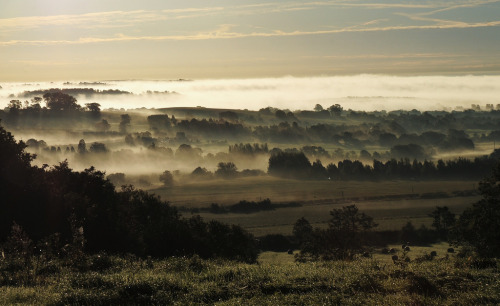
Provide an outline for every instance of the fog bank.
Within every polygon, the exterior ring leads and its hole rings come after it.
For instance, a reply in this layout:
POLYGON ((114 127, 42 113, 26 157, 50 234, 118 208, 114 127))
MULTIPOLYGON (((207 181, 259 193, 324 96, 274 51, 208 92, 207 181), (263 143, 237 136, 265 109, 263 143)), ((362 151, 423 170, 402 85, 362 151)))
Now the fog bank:
POLYGON ((327 107, 338 102, 346 109, 373 111, 378 110, 412 109, 425 110, 451 110, 458 106, 468 108, 473 104, 500 104, 500 76, 397 76, 375 75, 356 75, 350 76, 313 77, 306 78, 290 77, 250 79, 239 79, 155 81, 104 81, 92 82, 68 81, 22 84, 24 83, 0 83, 0 107, 5 107, 11 99, 27 100, 17 96, 25 91, 55 88, 92 88, 100 90, 110 89, 127 91, 133 93, 128 95, 111 95, 77 96, 80 105, 91 102, 99 102, 103 108, 131 109, 138 108, 193 107, 200 106, 204 107, 257 110, 268 106, 293 110, 310 110, 317 104, 327 107))

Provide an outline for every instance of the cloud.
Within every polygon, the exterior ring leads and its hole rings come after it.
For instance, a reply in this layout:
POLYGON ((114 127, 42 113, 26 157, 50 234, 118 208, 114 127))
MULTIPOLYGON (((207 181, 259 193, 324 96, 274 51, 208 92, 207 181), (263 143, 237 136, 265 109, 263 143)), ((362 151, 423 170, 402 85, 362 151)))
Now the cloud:
POLYGON ((429 13, 459 8, 474 7, 491 3, 500 2, 500 0, 473 0, 465 1, 461 0, 453 1, 434 1, 422 2, 418 1, 407 3, 388 3, 366 2, 342 1, 336 0, 338 1, 324 1, 302 2, 283 3, 277 2, 268 3, 264 4, 233 7, 233 10, 239 9, 244 10, 249 14, 262 13, 271 13, 288 11, 293 10, 302 10, 329 7, 357 8, 374 9, 394 9, 398 8, 403 9, 433 9, 429 13))
POLYGON ((408 59, 412 58, 419 59, 444 58, 448 58, 467 57, 471 54, 461 54, 439 53, 405 53, 401 54, 370 54, 348 55, 335 55, 313 56, 306 56, 302 58, 317 58, 340 59, 348 60, 351 59, 408 59))
MULTIPOLYGON (((39 16, 8 18, 0 19, 0 33, 4 33, 24 31, 28 33, 33 29, 45 30, 50 34, 50 27, 59 27, 89 29, 110 28, 123 28, 140 29, 138 25, 176 19, 199 18, 215 15, 225 16, 254 15, 280 13, 301 10, 321 9, 325 7, 334 7, 374 9, 402 9, 404 12, 395 12, 386 17, 343 27, 332 25, 331 21, 325 21, 326 25, 320 26, 316 29, 303 30, 300 23, 296 23, 297 30, 292 31, 279 29, 269 30, 264 30, 257 24, 246 25, 248 31, 237 31, 237 25, 213 25, 214 30, 200 30, 189 33, 177 34, 164 32, 168 35, 151 35, 147 32, 140 35, 136 33, 132 34, 111 33, 92 36, 58 39, 42 39, 43 36, 37 36, 37 39, 22 39, 18 36, 3 35, 0 46, 33 45, 75 45, 120 42, 147 41, 173 41, 227 39, 233 39, 255 37, 285 37, 332 34, 354 32, 371 32, 417 30, 477 28, 484 27, 496 27, 500 25, 500 20, 471 22, 456 20, 448 20, 429 17, 435 13, 453 9, 477 7, 482 5, 500 2, 500 0, 472 0, 468 1, 436 1, 432 2, 378 3, 342 1, 289 2, 285 3, 277 2, 223 7, 219 6, 210 7, 156 10, 117 11, 101 12, 73 15, 39 16), (398 15, 424 24, 417 24, 391 23, 390 16, 398 15), (415 14, 414 9, 419 9, 415 14)), ((165 27, 165 32, 171 27, 165 27)))
POLYGON ((8 62, 11 63, 24 65, 31 66, 42 66, 46 67, 61 66, 66 66, 85 63, 87 61, 80 61, 78 62, 74 60, 68 61, 52 61, 42 60, 44 61, 38 60, 12 60, 8 62))
POLYGON ((430 16, 440 12, 448 11, 457 9, 466 8, 471 8, 487 4, 496 3, 500 2, 500 0, 477 0, 475 1, 471 1, 464 3, 453 3, 443 8, 426 12, 414 13, 405 13, 399 12, 394 14, 406 17, 412 20, 430 22, 441 25, 446 25, 452 27, 468 27, 469 23, 453 20, 448 20, 436 18, 424 17, 426 16, 430 16))
POLYGON ((371 9, 386 9, 390 8, 413 9, 432 9, 432 11, 420 13, 422 15, 427 15, 442 11, 468 7, 473 7, 491 3, 499 2, 500 0, 478 0, 474 1, 440 1, 421 3, 356 3, 341 1, 292 2, 292 3, 273 2, 260 4, 232 6, 221 7, 221 6, 197 8, 192 8, 157 10, 113 11, 66 15, 17 17, 0 19, 0 31, 20 31, 49 26, 71 26, 85 28, 96 28, 129 27, 143 23, 148 23, 173 19, 198 18, 213 15, 252 15, 276 13, 292 11, 320 9, 324 7, 351 7, 371 9))
POLYGON ((132 11, 114 11, 67 15, 37 16, 6 18, 0 19, 0 31, 20 31, 44 27, 45 26, 70 26, 84 28, 108 28, 113 27, 117 28, 124 27, 129 27, 143 23, 151 23, 151 22, 182 18, 194 18, 204 16, 215 12, 225 10, 221 7, 211 7, 209 8, 194 8, 178 9, 155 11, 140 10, 132 11))
MULTIPOLYGON (((489 27, 496 27, 500 26, 500 21, 470 23, 458 21, 422 18, 423 19, 436 22, 435 24, 423 25, 409 25, 378 27, 365 27, 376 23, 374 22, 363 23, 358 26, 353 26, 340 29, 303 31, 299 30, 295 31, 287 31, 277 30, 265 32, 251 32, 249 33, 235 32, 230 31, 232 26, 222 25, 218 28, 212 31, 200 32, 188 35, 169 35, 147 36, 131 36, 123 34, 119 34, 112 37, 83 37, 76 40, 18 40, 0 41, 0 46, 29 45, 75 45, 95 43, 123 42, 140 41, 183 41, 244 38, 255 37, 290 37, 295 36, 318 35, 333 34, 353 32, 371 32, 413 30, 444 29, 459 29, 489 27)), ((417 19, 420 17, 412 17, 417 19)))
POLYGON ((477 0, 475 1, 471 1, 463 3, 458 3, 435 10, 428 12, 421 13, 420 15, 431 15, 440 12, 458 9, 463 8, 470 8, 488 4, 500 2, 500 0, 477 0))

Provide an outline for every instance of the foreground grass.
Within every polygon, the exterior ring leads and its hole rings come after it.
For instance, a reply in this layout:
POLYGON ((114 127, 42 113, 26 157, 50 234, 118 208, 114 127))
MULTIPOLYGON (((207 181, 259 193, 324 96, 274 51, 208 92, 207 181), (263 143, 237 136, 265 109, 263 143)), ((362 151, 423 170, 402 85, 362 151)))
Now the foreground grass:
POLYGON ((52 268, 45 267, 31 273, 21 270, 15 271, 3 268, 0 278, 0 304, 120 304, 185 304, 202 303, 226 305, 243 304, 271 305, 276 304, 427 304, 439 305, 448 304, 471 305, 500 303, 500 278, 498 264, 496 268, 479 269, 471 268, 466 259, 458 259, 453 256, 421 261, 414 260, 406 265, 396 265, 390 262, 367 258, 351 261, 295 263, 291 260, 264 260, 274 257, 268 252, 259 264, 252 265, 226 261, 202 260, 197 257, 189 258, 171 258, 163 260, 143 260, 131 257, 94 256, 77 265, 64 265, 53 261, 52 268))

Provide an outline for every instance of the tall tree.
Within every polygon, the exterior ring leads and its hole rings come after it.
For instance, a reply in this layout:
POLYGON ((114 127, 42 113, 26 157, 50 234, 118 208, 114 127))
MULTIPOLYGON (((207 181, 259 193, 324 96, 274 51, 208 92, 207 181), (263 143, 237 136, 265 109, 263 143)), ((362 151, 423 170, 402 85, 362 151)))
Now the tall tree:
POLYGON ((64 93, 60 92, 50 92, 43 95, 45 101, 47 106, 50 110, 59 111, 76 111, 81 109, 80 105, 76 104, 77 100, 74 97, 64 93))
POLYGON ((84 139, 81 139, 79 142, 77 149, 77 152, 81 154, 87 153, 86 144, 84 139))
POLYGON ((121 116, 121 120, 119 126, 119 131, 122 133, 127 133, 128 128, 130 127, 131 119, 130 115, 126 114, 122 114, 121 116))
POLYGON ((360 212, 354 204, 349 206, 345 206, 340 209, 335 209, 330 212, 331 218, 328 224, 328 228, 326 232, 326 240, 325 244, 326 248, 325 252, 327 256, 331 256, 337 259, 343 259, 352 258, 355 254, 360 253, 363 249, 365 233, 378 225, 374 222, 372 217, 360 212))
POLYGON ((174 183, 174 181, 172 173, 170 171, 166 170, 159 176, 159 180, 162 182, 165 187, 172 187, 174 183))
POLYGON ((447 239, 448 233, 455 223, 456 222, 455 215, 448 210, 450 209, 446 206, 442 207, 437 206, 436 208, 429 216, 433 218, 433 222, 432 225, 435 229, 439 237, 443 239, 447 239))
POLYGON ((494 169, 492 175, 479 183, 479 190, 484 198, 477 202, 470 208, 465 210, 460 216, 454 229, 454 234, 457 245, 467 245, 472 247, 476 250, 478 254, 484 257, 500 257, 500 163, 494 169))
POLYGON ((324 110, 322 106, 323 105, 317 104, 316 104, 314 108, 314 111, 319 112, 324 110))
POLYGON ((313 229, 310 223, 306 218, 302 217, 295 222, 293 229, 293 236, 296 241, 299 245, 301 249, 304 249, 305 245, 309 242, 311 242, 313 235, 313 229))
POLYGON ((234 163, 230 162, 220 162, 217 167, 218 167, 215 173, 217 176, 225 178, 234 178, 238 174, 236 165, 234 163))
POLYGON ((343 110, 343 108, 342 106, 338 104, 335 104, 331 106, 327 109, 331 112, 330 113, 336 116, 340 116, 343 110))

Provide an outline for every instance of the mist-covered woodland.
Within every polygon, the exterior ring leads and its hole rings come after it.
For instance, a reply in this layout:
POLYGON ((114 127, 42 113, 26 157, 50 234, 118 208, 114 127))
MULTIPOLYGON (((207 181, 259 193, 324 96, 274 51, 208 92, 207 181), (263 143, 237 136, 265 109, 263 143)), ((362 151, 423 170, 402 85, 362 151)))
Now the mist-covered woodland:
MULTIPOLYGON (((117 184, 133 183, 144 187, 204 179, 268 175, 304 179, 381 179, 480 178, 486 175, 497 157, 492 155, 500 136, 500 104, 472 105, 467 109, 448 111, 438 110, 422 111, 414 110, 374 111, 370 112, 347 109, 338 104, 328 105, 317 104, 310 109, 293 111, 271 107, 262 108, 257 111, 195 107, 120 109, 103 109, 98 102, 79 103, 75 96, 87 101, 98 95, 132 95, 122 90, 84 88, 83 87, 26 91, 18 94, 0 113, 3 125, 25 142, 29 153, 37 154, 36 165, 52 165, 65 160, 76 170, 93 166, 106 171, 108 177, 117 184), (168 183, 159 177, 166 171, 171 177, 168 183)), ((174 92, 150 92, 149 95, 178 94, 174 92)), ((101 83, 81 83, 79 85, 97 86, 101 83)))
MULTIPOLYGON (((451 303, 459 292, 466 301, 498 301, 497 261, 498 253, 500 154, 496 147, 500 132, 500 106, 491 104, 453 111, 434 110, 358 111, 346 109, 341 104, 317 105, 308 110, 292 110, 267 107, 257 110, 221 109, 198 107, 103 109, 98 102, 78 103, 82 90, 49 90, 22 93, 0 112, 0 195, 1 289, 18 288, 23 295, 19 300, 28 301, 23 288, 51 287, 47 296, 33 295, 33 300, 62 303, 187 302, 210 302, 240 297, 241 290, 220 292, 210 286, 210 296, 185 294, 180 292, 197 292, 207 279, 219 279, 207 270, 230 269, 217 284, 232 284, 237 275, 246 275, 242 285, 258 296, 273 294, 288 298, 293 291, 313 299, 342 295, 344 299, 367 294, 365 300, 387 298, 398 279, 397 292, 409 292, 402 299, 418 297, 451 303), (316 277, 335 286, 306 281, 312 287, 303 293, 304 276, 297 284, 279 284, 290 279, 280 269, 290 269, 292 259, 301 271, 311 263, 331 265, 333 261, 344 261, 348 268, 345 277, 356 278, 353 282, 316 277), (136 285, 137 276, 128 277, 130 269, 180 281, 179 273, 189 273, 186 283, 177 285, 155 282, 148 276, 136 285), (460 275, 452 281, 444 276, 429 275, 423 269, 431 264, 437 270, 460 275), (273 263, 265 256, 281 256, 279 270, 268 270, 273 263), (375 263, 359 277, 356 271, 367 259, 375 263), (252 281, 260 272, 270 274, 257 285, 252 281), (466 269, 477 269, 476 276, 461 277, 466 269), (475 284, 473 289, 462 291, 454 285, 475 284), (272 189, 278 199, 261 198, 272 189), (263 263, 261 272, 253 271, 256 262, 263 263), (402 250, 397 252, 393 246, 402 242, 402 250), (476 289, 493 283, 490 290, 476 289), (217 193, 216 202, 206 205, 217 193), (113 281, 103 281, 112 274, 113 281)), ((83 95, 91 98, 101 95, 127 95, 131 93, 83 89, 83 95)), ((9 292, 4 300, 11 302, 15 296, 9 292)), ((175 94, 155 92, 150 95, 175 94)))

